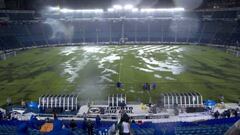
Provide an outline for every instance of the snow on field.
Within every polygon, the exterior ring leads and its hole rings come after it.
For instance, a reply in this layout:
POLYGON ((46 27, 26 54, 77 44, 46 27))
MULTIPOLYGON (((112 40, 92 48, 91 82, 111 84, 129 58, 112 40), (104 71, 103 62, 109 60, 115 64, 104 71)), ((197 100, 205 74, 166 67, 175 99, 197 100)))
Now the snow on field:
POLYGON ((81 48, 85 51, 83 52, 92 53, 105 53, 104 50, 105 49, 101 46, 84 46, 81 48))
POLYGON ((129 92, 131 93, 135 93, 135 91, 131 89, 129 92))
MULTIPOLYGON (((142 60, 147 68, 135 67, 133 67, 142 71, 149 72, 159 71, 166 72, 170 72, 175 75, 177 75, 184 71, 184 67, 182 66, 178 60, 172 58, 170 53, 173 52, 179 52, 183 51, 183 49, 178 47, 179 46, 143 46, 142 48, 138 48, 138 53, 135 57, 138 59, 142 60), (155 52, 157 51, 161 51, 162 53, 166 53, 167 51, 168 57, 167 59, 163 61, 159 61, 152 57, 149 58, 147 54, 147 56, 143 55, 151 52, 155 52)), ((178 57, 182 57, 181 55, 178 57)), ((157 78, 156 75, 155 77, 157 78)))
POLYGON ((140 55, 140 56, 144 54, 144 51, 142 50, 138 50, 138 55, 140 55))
POLYGON ((153 72, 155 71, 144 68, 134 66, 130 66, 138 70, 146 72, 153 72))
MULTIPOLYGON (((116 54, 111 54, 111 52, 109 56, 107 56, 100 58, 100 60, 98 62, 98 68, 103 69, 105 69, 101 72, 102 76, 100 76, 100 82, 105 82, 105 81, 109 82, 113 82, 114 81, 110 79, 111 77, 111 75, 116 74, 118 74, 118 72, 112 69, 109 69, 109 65, 108 67, 106 67, 110 62, 111 64, 118 60, 120 60, 120 56, 119 56, 116 54)), ((109 50, 105 52, 108 53, 108 51, 112 51, 110 50, 109 50)))
POLYGON ((101 64, 107 62, 112 63, 117 60, 120 60, 120 56, 119 56, 116 54, 111 54, 111 55, 104 57, 98 62, 101 64))
POLYGON ((62 47, 60 54, 63 54, 67 56, 74 53, 74 52, 80 48, 76 47, 64 47, 63 49, 62 47))
POLYGON ((171 77, 168 77, 168 76, 164 78, 167 80, 177 80, 171 77))
POLYGON ((104 74, 102 73, 107 73, 118 74, 115 70, 105 68, 101 73, 104 74))
POLYGON ((154 74, 154 77, 157 78, 161 78, 163 77, 157 74, 154 74))
POLYGON ((100 76, 100 81, 98 82, 105 82, 105 81, 109 82, 113 82, 113 80, 112 80, 107 77, 103 75, 104 76, 100 76))
POLYGON ((124 54, 129 52, 134 55, 136 59, 141 66, 130 65, 130 67, 143 72, 149 73, 153 73, 158 72, 152 75, 154 76, 152 77, 165 79, 170 80, 175 80, 174 78, 161 76, 161 72, 170 72, 174 75, 180 74, 184 71, 184 67, 179 60, 182 56, 181 52, 185 50, 180 46, 151 45, 139 46, 134 46, 121 47, 95 46, 71 47, 66 47, 62 48, 60 53, 66 56, 74 53, 78 50, 82 50, 84 53, 78 54, 84 57, 79 60, 75 57, 67 61, 62 64, 64 66, 64 70, 63 74, 69 77, 66 81, 72 82, 78 77, 79 71, 85 67, 89 62, 95 61, 97 64, 97 68, 102 70, 98 80, 101 82, 113 82, 112 76, 119 74, 114 64, 117 60, 119 63, 122 56, 124 60, 124 54), (167 58, 164 60, 159 60, 154 56, 155 52, 157 54, 166 54, 167 58), (174 55, 170 54, 174 52, 174 55))
POLYGON ((64 70, 62 74, 68 76, 67 81, 71 83, 79 76, 79 71, 83 69, 88 63, 93 61, 97 61, 98 64, 98 68, 103 69, 100 76, 99 77, 99 82, 103 82, 107 81, 108 82, 113 82, 113 80, 111 80, 111 76, 114 74, 118 74, 118 72, 112 69, 109 69, 112 67, 109 67, 109 63, 114 63, 114 61, 120 60, 120 56, 117 55, 119 54, 112 54, 115 48, 111 48, 102 46, 85 46, 81 47, 65 47, 61 49, 60 54, 67 56, 71 54, 76 53, 77 50, 81 50, 84 52, 76 55, 81 56, 83 57, 79 57, 81 59, 79 61, 77 57, 74 57, 67 61, 62 64, 64 68, 64 70), (97 54, 104 54, 104 56, 101 56, 101 57, 97 54), (108 68, 106 67, 108 64, 108 68))
POLYGON ((73 57, 73 58, 63 63, 64 69, 63 75, 67 74, 67 76, 71 76, 67 78, 67 81, 71 83, 72 82, 78 77, 78 72, 85 67, 85 66, 89 61, 89 59, 77 60, 76 62, 76 57, 73 57))

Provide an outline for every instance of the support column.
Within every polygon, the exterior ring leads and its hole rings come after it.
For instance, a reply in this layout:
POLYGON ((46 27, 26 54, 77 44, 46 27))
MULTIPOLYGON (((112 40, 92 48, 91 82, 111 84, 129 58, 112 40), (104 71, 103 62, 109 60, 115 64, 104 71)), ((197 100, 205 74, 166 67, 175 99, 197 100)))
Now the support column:
POLYGON ((51 108, 53 108, 53 101, 54 101, 52 96, 50 100, 51 104, 51 108))
POLYGON ((45 95, 42 99, 43 106, 42 106, 44 109, 45 105, 45 95))
POLYGON ((125 105, 127 105, 126 94, 125 95, 125 105))
POLYGON ((121 104, 123 102, 123 98, 121 93, 121 104))
POLYGON ((137 28, 138 26, 136 21, 135 27, 135 31, 134 36, 135 40, 134 38, 136 44, 137 40, 137 28))
POLYGON ((42 101, 41 103, 42 97, 39 97, 39 107, 43 106, 42 105, 42 101))
POLYGON ((59 99, 59 103, 58 107, 62 107, 61 103, 62 105, 62 96, 60 96, 59 99))
POLYGON ((66 98, 64 95, 63 100, 63 110, 65 110, 66 98))
POLYGON ((76 111, 78 108, 78 97, 76 97, 75 102, 76 111))
POLYGON ((180 96, 180 104, 182 107, 182 96, 180 96))
POLYGON ((165 100, 165 96, 163 96, 163 105, 165 108, 165 102, 166 104, 165 100))
POLYGON ((148 38, 147 36, 148 40, 148 43, 150 43, 150 25, 148 20, 147 24, 148 22, 147 27, 148 25, 148 38))
POLYGON ((72 110, 74 110, 74 97, 72 95, 72 110))
POLYGON ((203 104, 203 100, 202 96, 200 96, 201 102, 200 100, 201 104, 202 106, 203 104))
POLYGON ((96 29, 96 41, 98 45, 99 42, 99 29, 96 29))
POLYGON ((168 94, 168 107, 170 107, 170 99, 168 94))
POLYGON ((121 38, 122 41, 120 42, 125 43, 125 31, 124 26, 125 28, 124 24, 125 26, 124 21, 123 19, 122 21, 122 25, 121 38))
POLYGON ((56 106, 56 97, 54 95, 53 100, 53 108, 57 107, 56 106))
POLYGON ((189 102, 189 106, 191 106, 191 96, 188 96, 189 100, 188 98, 189 102))
POLYGON ((112 106, 114 106, 114 94, 112 97, 112 106))
POLYGON ((176 96, 176 104, 178 104, 178 96, 176 96))
POLYGON ((110 22, 110 26, 109 35, 109 43, 112 43, 112 22, 110 22))
POLYGON ((195 95, 193 95, 192 99, 193 107, 197 106, 196 105, 197 100, 195 95))
POLYGON ((117 93, 116 102, 116 106, 118 106, 118 95, 117 93))
POLYGON ((196 101, 197 99, 197 103, 196 103, 198 107, 200 103, 199 102, 199 96, 197 94, 196 99, 197 97, 196 101))
POLYGON ((185 94, 184 96, 185 108, 187 106, 187 102, 185 94))
POLYGON ((46 105, 48 109, 49 107, 49 96, 47 96, 47 105, 46 105))
POLYGON ((67 110, 69 110, 70 104, 70 97, 68 95, 67 102, 67 110))

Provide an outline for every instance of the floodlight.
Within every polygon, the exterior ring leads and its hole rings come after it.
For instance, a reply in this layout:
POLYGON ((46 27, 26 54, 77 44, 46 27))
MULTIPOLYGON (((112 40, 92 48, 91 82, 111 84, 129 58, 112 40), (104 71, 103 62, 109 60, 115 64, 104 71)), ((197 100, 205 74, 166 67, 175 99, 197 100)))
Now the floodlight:
POLYGON ((148 12, 146 13, 153 12, 180 12, 186 10, 183 8, 159 8, 157 9, 151 8, 147 9, 141 9, 141 12, 148 12))
POLYGON ((132 12, 138 12, 140 10, 138 8, 134 8, 133 7, 132 12))
POLYGON ((109 8, 108 11, 109 12, 113 12, 115 10, 113 8, 109 8))
POLYGON ((130 10, 134 8, 133 5, 128 4, 124 6, 125 11, 126 10, 130 10))
POLYGON ((181 11, 185 11, 185 9, 183 8, 173 8, 172 10, 174 11, 172 12, 179 11, 177 12, 181 11))
POLYGON ((103 13, 103 9, 84 9, 76 10, 64 8, 59 10, 61 11, 59 12, 66 13, 103 13))
POLYGON ((60 7, 58 6, 56 7, 49 7, 49 10, 54 11, 59 11, 60 9, 60 7))
POLYGON ((112 7, 116 10, 122 10, 124 8, 120 5, 115 5, 112 7))
POLYGON ((103 9, 84 9, 80 10, 75 10, 75 12, 86 13, 103 13, 103 9))
POLYGON ((74 12, 74 10, 65 8, 61 9, 60 8, 60 12, 65 13, 70 13, 74 12))

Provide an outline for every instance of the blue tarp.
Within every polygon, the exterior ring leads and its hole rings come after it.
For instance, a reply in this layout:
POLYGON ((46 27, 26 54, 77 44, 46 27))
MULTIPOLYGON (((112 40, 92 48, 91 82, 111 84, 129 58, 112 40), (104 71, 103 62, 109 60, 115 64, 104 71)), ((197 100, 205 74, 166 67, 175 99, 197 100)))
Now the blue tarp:
POLYGON ((210 107, 210 108, 215 106, 216 105, 216 101, 212 100, 204 100, 204 104, 206 107, 210 107))

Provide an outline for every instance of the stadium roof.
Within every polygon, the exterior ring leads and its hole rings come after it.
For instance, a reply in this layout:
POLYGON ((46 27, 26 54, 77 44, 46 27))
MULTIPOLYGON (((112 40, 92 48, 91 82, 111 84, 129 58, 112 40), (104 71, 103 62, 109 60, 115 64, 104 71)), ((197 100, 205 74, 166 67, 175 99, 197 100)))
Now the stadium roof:
POLYGON ((216 0, 0 0, 0 9, 4 9, 25 10, 40 10, 45 7, 48 6, 58 6, 70 9, 84 9, 82 8, 92 9, 96 8, 107 9, 113 5, 117 4, 119 5, 124 4, 122 5, 130 4, 136 6, 134 7, 143 8, 169 8, 182 7, 186 9, 190 9, 209 8, 222 8, 227 7, 225 8, 234 7, 240 7, 240 1, 238 0, 220 0, 222 1, 216 0))

